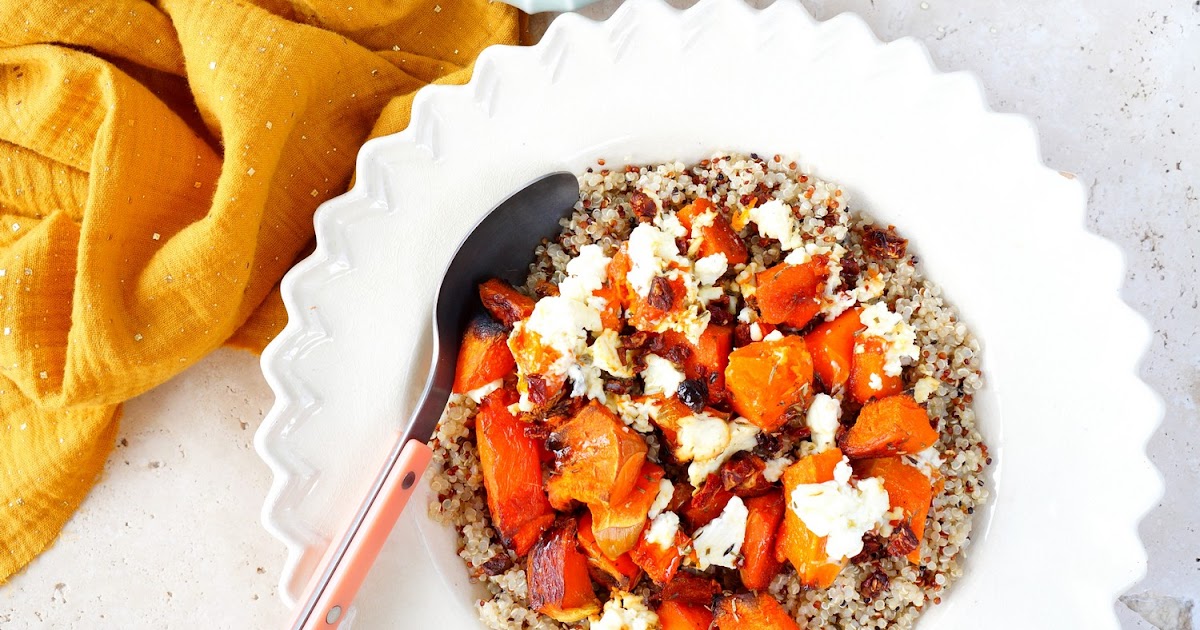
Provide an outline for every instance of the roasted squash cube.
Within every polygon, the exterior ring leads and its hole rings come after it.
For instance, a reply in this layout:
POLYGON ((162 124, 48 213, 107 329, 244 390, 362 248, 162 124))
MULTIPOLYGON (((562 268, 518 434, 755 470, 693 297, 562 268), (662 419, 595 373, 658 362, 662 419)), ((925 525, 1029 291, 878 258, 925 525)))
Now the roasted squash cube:
POLYGON ((751 343, 732 352, 726 370, 726 381, 732 409, 766 432, 775 432, 786 422, 789 411, 798 406, 805 406, 812 395, 813 364, 804 340, 797 336, 786 336, 781 339, 751 343))
POLYGON ((643 438, 627 426, 610 409, 593 400, 572 418, 550 435, 549 443, 556 456, 560 489, 563 494, 588 505, 601 504, 621 504, 637 484, 648 447, 643 438))
POLYGON ((841 438, 839 446, 844 454, 851 459, 875 458, 918 453, 936 443, 939 437, 937 431, 931 427, 927 411, 906 394, 899 394, 868 403, 861 410, 855 423, 841 438))
POLYGON ((714 618, 713 627, 718 630, 800 630, 799 625, 775 598, 764 592, 755 594, 749 593, 724 596, 718 599, 714 607, 714 618))
POLYGON ((708 606, 689 604, 673 600, 662 601, 657 613, 662 630, 709 630, 714 615, 708 606))
POLYGON ((843 386, 850 378, 854 355, 855 335, 862 327, 860 320, 860 309, 849 309, 831 321, 821 323, 804 337, 814 364, 814 370, 827 390, 831 391, 835 388, 843 386))
POLYGON ((643 465, 634 487, 623 500, 617 503, 595 503, 589 505, 592 518, 592 526, 595 538, 601 550, 612 559, 626 553, 635 547, 647 522, 647 515, 657 496, 660 489, 660 481, 664 475, 663 469, 652 462, 647 461, 643 465))
POLYGON ((754 294, 761 320, 771 324, 782 324, 795 328, 804 328, 820 310, 819 296, 827 279, 828 271, 825 257, 816 256, 802 265, 782 263, 756 274, 757 289, 754 294))
POLYGON ((479 294, 484 307, 494 318, 510 328, 518 321, 528 318, 533 312, 535 305, 534 299, 520 292, 510 284, 500 278, 493 278, 479 285, 479 294))
POLYGON ((718 254, 724 254, 729 267, 748 262, 749 258, 747 248, 730 223, 715 207, 709 199, 701 198, 676 212, 680 222, 688 230, 694 240, 698 236, 701 240, 696 253, 697 258, 718 254), (712 221, 698 230, 699 234, 692 232, 694 219, 711 210, 714 214, 712 221))
MULTIPOLYGON (((825 548, 826 539, 813 533, 791 508, 785 510, 784 518, 777 534, 776 548, 777 560, 790 560, 801 583, 810 588, 826 588, 830 586, 844 565, 845 561, 831 561, 825 548)), ((801 459, 787 468, 783 474, 784 500, 788 501, 795 489, 802 484, 821 483, 834 480, 834 469, 843 457, 842 452, 834 448, 801 459)))
POLYGON ((491 393, 482 401, 476 420, 477 444, 489 511, 504 544, 523 556, 556 517, 542 486, 542 474, 538 442, 526 435, 524 423, 513 416, 508 408, 516 399, 516 393, 510 389, 503 388, 491 393))
POLYGON ((577 536, 581 548, 587 556, 592 576, 596 581, 608 587, 628 591, 635 587, 641 576, 642 570, 628 552, 613 558, 605 554, 601 549, 593 533, 593 523, 591 514, 586 512, 579 518, 577 536))
MULTIPOLYGON (((875 477, 881 480, 888 495, 891 508, 903 508, 903 521, 911 530, 919 542, 923 538, 928 514, 935 490, 935 483, 918 468, 906 462, 904 456, 861 460, 852 463, 856 475, 862 477, 875 477)), ((918 541, 918 547, 907 554, 907 559, 914 564, 920 564, 920 547, 918 541)))
POLYGON ((530 552, 526 571, 529 602, 532 608, 560 622, 572 624, 600 611, 601 605, 594 592, 585 555, 580 551, 577 540, 578 525, 575 519, 566 517, 556 522, 552 528, 544 534, 530 552))
POLYGON ((516 365, 508 345, 508 331, 497 321, 486 315, 480 315, 471 320, 464 333, 457 361, 456 373, 452 391, 456 393, 465 393, 507 376, 515 372, 516 365))
POLYGON ((742 548, 744 561, 739 571, 744 585, 750 590, 759 591, 767 589, 771 582, 782 568, 782 561, 778 559, 775 548, 777 533, 786 511, 786 503, 782 492, 778 490, 745 500, 748 513, 745 538, 742 548))
POLYGON ((900 375, 893 376, 886 373, 884 367, 887 361, 886 353, 887 345, 885 340, 876 336, 864 336, 860 334, 856 338, 850 378, 850 393, 855 400, 861 403, 874 399, 880 399, 900 393, 904 388, 903 380, 900 375))

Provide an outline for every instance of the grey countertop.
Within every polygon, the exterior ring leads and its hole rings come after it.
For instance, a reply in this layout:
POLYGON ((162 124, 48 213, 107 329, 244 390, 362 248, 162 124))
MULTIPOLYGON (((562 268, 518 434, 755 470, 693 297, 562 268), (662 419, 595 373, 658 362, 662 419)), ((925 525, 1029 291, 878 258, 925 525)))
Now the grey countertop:
MULTIPOLYGON (((1166 479, 1166 495, 1140 526, 1149 554, 1148 576, 1114 605, 1125 629, 1189 630, 1200 627, 1200 419, 1196 406, 1200 393, 1200 262, 1200 71, 1200 0, 1023 0, 1000 3, 987 0, 801 0, 820 20, 848 10, 860 14, 884 40, 910 35, 926 43, 940 69, 972 71, 981 78, 994 109, 1030 115, 1040 128, 1044 158, 1051 167, 1076 173, 1090 186, 1089 228, 1117 243, 1129 257, 1123 297, 1149 320, 1155 332, 1141 374, 1166 402, 1165 420, 1147 450, 1166 479)), ((105 475, 53 547, 0 590, 0 628, 266 628, 279 626, 285 615, 274 589, 284 550, 258 526, 259 510, 270 476, 251 448, 252 435, 272 399, 251 355, 222 349, 171 382, 129 404, 105 475)), ((619 2, 607 0, 583 11, 594 17, 608 15, 619 2)), ((537 16, 529 24, 535 38, 549 17, 537 16)), ((1086 261, 1062 261, 1087 274, 1086 261)))

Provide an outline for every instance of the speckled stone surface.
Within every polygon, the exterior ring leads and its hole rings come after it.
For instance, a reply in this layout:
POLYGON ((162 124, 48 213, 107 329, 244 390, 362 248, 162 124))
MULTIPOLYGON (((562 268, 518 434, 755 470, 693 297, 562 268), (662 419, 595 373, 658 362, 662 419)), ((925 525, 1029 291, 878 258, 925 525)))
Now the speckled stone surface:
MULTIPOLYGON (((1044 157, 1052 167, 1077 173, 1090 188, 1089 227, 1120 245, 1130 259, 1123 296, 1147 317, 1156 332, 1141 373, 1166 401, 1165 423, 1147 449, 1166 479, 1166 495, 1140 527, 1149 552, 1149 575, 1113 606, 1126 629, 1189 630, 1200 627, 1200 366, 1200 104, 1200 0, 1023 0, 1000 3, 987 0, 802 0, 819 19, 845 11, 859 12, 884 40, 911 35, 925 42, 940 69, 972 71, 981 77, 994 109, 1030 115, 1040 127, 1044 157)), ((223 349, 166 385, 130 403, 106 474, 54 546, 0 590, 0 629, 49 628, 279 628, 287 617, 273 590, 284 552, 258 525, 259 510, 270 476, 251 448, 252 435, 272 399, 253 356, 223 349)), ((607 0, 583 11, 594 18, 608 15, 619 2, 607 0)), ((536 39, 549 17, 531 19, 531 36, 536 39)), ((1062 261, 1087 274, 1086 261, 1062 261)), ((1014 208, 1013 219, 1037 223, 1014 208)))

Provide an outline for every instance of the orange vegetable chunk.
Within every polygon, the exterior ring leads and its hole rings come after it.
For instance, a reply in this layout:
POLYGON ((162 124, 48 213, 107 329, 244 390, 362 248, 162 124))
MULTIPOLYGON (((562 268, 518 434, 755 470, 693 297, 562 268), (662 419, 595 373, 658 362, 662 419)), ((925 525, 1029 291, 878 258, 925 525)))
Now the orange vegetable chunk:
POLYGON ((618 557, 634 548, 641 535, 647 521, 647 513, 654 502, 660 489, 660 481, 664 475, 663 469, 655 463, 647 461, 643 464, 633 488, 620 503, 596 503, 589 506, 593 522, 593 532, 602 551, 611 558, 618 557))
POLYGON ((906 394, 899 394, 868 403, 861 410, 856 422, 843 436, 839 445, 846 456, 852 459, 874 458, 917 453, 935 444, 939 435, 930 425, 927 411, 906 394))
POLYGON ((795 328, 803 328, 821 309, 817 298, 828 275, 826 260, 821 256, 816 256, 802 265, 781 263, 756 274, 757 289, 754 295, 760 315, 760 320, 772 324, 782 324, 795 328))
POLYGON ((745 500, 748 513, 745 538, 742 548, 744 562, 740 570, 742 581, 746 588, 756 591, 765 590, 782 568, 782 561, 777 558, 775 549, 777 532, 786 512, 786 504, 782 491, 776 490, 768 494, 745 500))
POLYGON ((862 352, 856 352, 853 357, 850 378, 850 393, 859 403, 865 403, 874 398, 882 398, 903 392, 904 384, 900 375, 892 376, 885 373, 886 354, 887 348, 886 341, 880 337, 858 335, 855 343, 862 346, 862 352), (872 386, 874 381, 878 388, 872 386), (873 381, 872 376, 878 379, 873 381))
MULTIPOLYGON (((791 562, 802 585, 813 588, 826 588, 830 586, 844 565, 844 561, 831 561, 825 550, 826 539, 813 533, 790 508, 785 510, 784 519, 777 534, 776 549, 777 559, 791 562)), ((784 498, 786 502, 800 484, 822 483, 834 479, 834 469, 844 456, 840 450, 833 448, 801 459, 787 468, 783 474, 784 498)))
POLYGON ((788 410, 811 397, 811 384, 813 376, 813 362, 803 338, 796 336, 786 336, 779 340, 754 342, 731 352, 726 370, 726 384, 733 410, 765 431, 774 432, 786 422, 788 410))
POLYGON ((733 327, 710 324, 705 329, 697 343, 692 343, 683 335, 673 330, 662 333, 667 346, 681 345, 688 349, 687 356, 683 362, 683 372, 687 378, 700 380, 708 384, 708 402, 717 403, 724 399, 725 386, 725 372, 732 349, 733 335, 733 327))
POLYGON ((862 327, 860 320, 860 309, 855 308, 847 311, 831 321, 821 323, 804 337, 813 361, 815 373, 828 390, 843 386, 850 378, 854 355, 855 335, 862 327))
POLYGON ((690 543, 690 538, 681 530, 677 531, 673 544, 665 547, 645 539, 650 528, 646 528, 642 533, 635 548, 630 552, 630 556, 637 565, 642 568, 653 581, 659 584, 666 584, 672 580, 680 566, 682 561, 681 549, 690 543))
POLYGON ((715 215, 711 224, 700 228, 701 241, 695 257, 700 258, 720 253, 725 255, 729 267, 748 262, 749 258, 745 244, 733 229, 730 223, 721 213, 717 212, 711 200, 701 198, 679 210, 677 214, 681 224, 691 232, 693 219, 711 209, 715 215))
POLYGON ((585 504, 620 504, 635 487, 646 456, 647 446, 643 438, 627 426, 608 408, 594 400, 550 435, 550 441, 555 451, 561 493, 585 504))
POLYGON ((684 603, 676 600, 667 600, 662 603, 657 612, 662 630, 708 630, 713 620, 713 612, 705 606, 684 603))
MULTIPOLYGON (((934 494, 934 482, 919 469, 905 461, 903 457, 889 457, 854 461, 853 466, 856 475, 860 477, 875 477, 880 479, 888 495, 891 508, 899 507, 903 509, 905 521, 919 541, 923 539, 927 517, 934 494)), ((912 564, 920 564, 920 548, 919 543, 917 548, 905 555, 912 564)))
POLYGON ((718 599, 714 607, 714 616, 713 627, 717 630, 800 630, 798 624, 776 599, 768 593, 762 592, 757 594, 749 593, 724 596, 718 599))
POLYGON ((597 581, 609 587, 628 591, 637 585, 643 570, 634 562, 629 553, 622 554, 613 559, 602 551, 593 533, 592 515, 586 512, 579 518, 577 535, 579 544, 587 557, 593 578, 597 581))
POLYGON ((528 318, 532 314, 535 304, 534 299, 521 293, 505 280, 494 278, 482 283, 479 287, 479 294, 484 307, 495 318, 509 328, 518 321, 528 318))
POLYGON ((452 390, 455 393, 464 393, 478 388, 515 372, 516 364, 507 344, 508 333, 501 323, 486 315, 479 315, 469 323, 463 337, 458 356, 455 379, 452 390))
POLYGON ((569 623, 579 621, 600 611, 600 603, 594 594, 586 557, 578 548, 577 537, 578 524, 574 518, 562 518, 539 540, 530 553, 527 568, 527 584, 530 607, 560 622, 569 623))
POLYGON ((489 394, 482 402, 476 420, 477 444, 489 511, 504 544, 520 555, 524 555, 548 526, 554 521, 555 515, 542 486, 542 473, 537 441, 527 436, 524 429, 526 425, 511 414, 507 407, 517 399, 514 390, 503 388, 489 394))

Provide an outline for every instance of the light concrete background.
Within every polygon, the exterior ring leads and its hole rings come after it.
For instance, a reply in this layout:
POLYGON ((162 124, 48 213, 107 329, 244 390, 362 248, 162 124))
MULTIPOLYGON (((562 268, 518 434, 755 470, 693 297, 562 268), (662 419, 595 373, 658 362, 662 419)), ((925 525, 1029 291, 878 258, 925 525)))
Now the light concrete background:
MULTIPOLYGON (((1195 404, 1200 396, 1200 262, 1200 71, 1200 0, 1011 0, 801 0, 820 20, 848 10, 861 14, 884 40, 911 35, 925 42, 942 70, 969 70, 980 76, 995 110, 1027 114, 1037 120, 1048 165, 1079 174, 1091 187, 1088 227, 1121 245, 1130 260, 1124 298, 1147 317, 1156 332, 1141 374, 1166 400, 1166 418, 1147 450, 1167 480, 1166 496, 1140 527, 1149 552, 1149 575, 1114 605, 1125 629, 1200 630, 1200 415, 1195 404)), ((223 349, 171 382, 129 404, 107 472, 55 545, 0 590, 0 629, 49 628, 276 628, 286 617, 274 589, 284 550, 258 526, 259 507, 270 477, 251 448, 252 435, 272 400, 252 355, 223 349)), ((609 15, 619 2, 607 0, 583 11, 594 18, 609 15)), ((530 23, 535 39, 549 19, 540 15, 530 23)), ((1062 261, 1088 273, 1086 261, 1062 261)), ((1037 220, 1015 209, 1014 220, 1037 220)), ((1040 579, 1034 558, 1030 579, 1040 579)))

